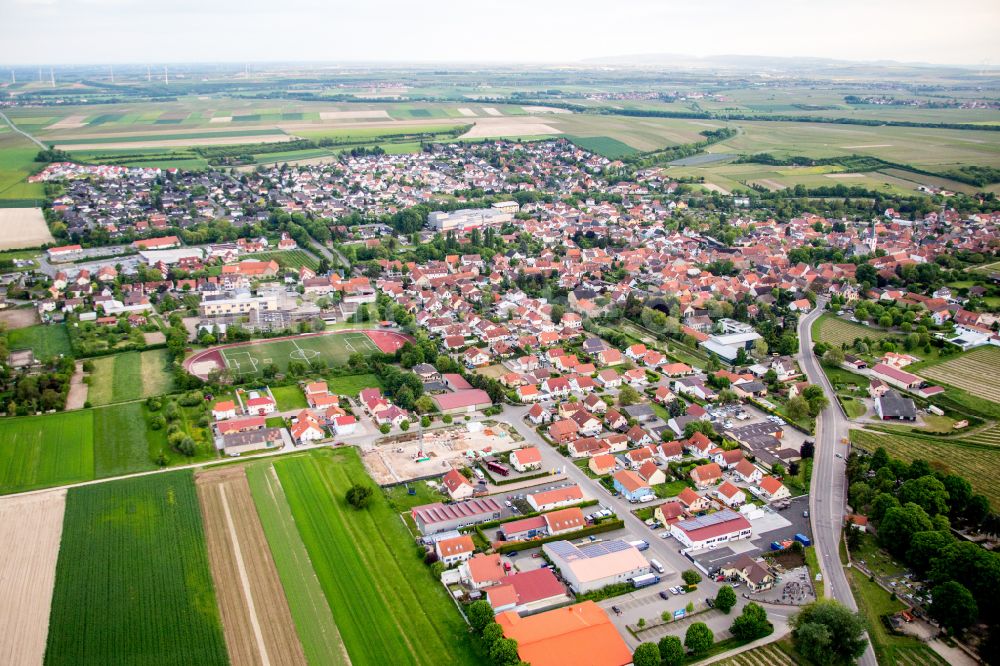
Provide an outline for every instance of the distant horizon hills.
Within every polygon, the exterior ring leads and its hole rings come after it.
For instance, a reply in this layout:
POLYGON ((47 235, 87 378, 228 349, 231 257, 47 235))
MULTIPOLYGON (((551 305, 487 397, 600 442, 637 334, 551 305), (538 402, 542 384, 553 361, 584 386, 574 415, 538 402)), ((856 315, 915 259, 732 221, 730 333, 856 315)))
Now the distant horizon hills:
POLYGON ((640 69, 723 70, 734 72, 812 72, 827 73, 868 68, 893 71, 924 70, 1000 73, 1000 64, 936 63, 885 59, 871 60, 855 60, 808 56, 778 56, 747 54, 721 54, 700 56, 687 54, 661 53, 639 53, 597 56, 565 61, 514 61, 492 60, 465 61, 445 60, 413 60, 409 61, 356 59, 352 60, 277 60, 265 61, 241 60, 150 62, 134 61, 130 62, 28 63, 0 63, 0 70, 32 70, 40 67, 60 69, 111 66, 124 68, 173 67, 191 70, 200 67, 213 68, 256 67, 262 70, 283 68, 408 69, 421 70, 446 67, 472 71, 507 68, 528 69, 620 67, 640 69))

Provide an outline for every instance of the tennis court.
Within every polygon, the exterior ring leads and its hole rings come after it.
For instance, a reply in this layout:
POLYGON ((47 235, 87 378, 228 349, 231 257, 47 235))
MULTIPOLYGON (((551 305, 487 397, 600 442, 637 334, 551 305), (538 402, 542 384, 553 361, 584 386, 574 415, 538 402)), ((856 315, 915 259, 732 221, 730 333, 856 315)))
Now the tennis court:
POLYGON ((292 361, 307 363, 321 360, 331 367, 345 364, 352 354, 359 353, 366 356, 379 352, 392 353, 410 337, 399 333, 379 331, 344 331, 336 333, 305 335, 215 347, 193 355, 184 362, 189 373, 204 379, 211 371, 225 367, 237 376, 258 374, 264 367, 273 363, 281 372, 285 372, 292 361))

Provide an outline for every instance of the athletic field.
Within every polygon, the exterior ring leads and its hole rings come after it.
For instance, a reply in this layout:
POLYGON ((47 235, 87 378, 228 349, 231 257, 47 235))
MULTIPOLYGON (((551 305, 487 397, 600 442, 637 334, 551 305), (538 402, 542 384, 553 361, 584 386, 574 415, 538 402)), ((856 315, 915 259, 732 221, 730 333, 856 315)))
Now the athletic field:
POLYGON ((187 359, 184 367, 193 375, 204 378, 215 369, 226 368, 234 374, 240 376, 257 374, 266 366, 272 364, 277 366, 280 372, 285 372, 292 361, 307 363, 324 361, 330 366, 344 365, 352 354, 359 353, 367 356, 377 352, 393 353, 410 338, 402 334, 385 331, 342 331, 316 335, 304 335, 217 347, 198 353, 187 359))

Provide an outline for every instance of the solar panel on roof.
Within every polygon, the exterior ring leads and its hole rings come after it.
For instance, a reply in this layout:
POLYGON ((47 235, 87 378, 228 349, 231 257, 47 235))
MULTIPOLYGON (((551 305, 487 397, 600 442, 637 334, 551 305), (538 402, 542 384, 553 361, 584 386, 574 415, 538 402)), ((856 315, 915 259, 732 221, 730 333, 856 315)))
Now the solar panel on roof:
POLYGON ((677 527, 687 530, 693 530, 708 527, 733 520, 739 517, 736 513, 728 509, 719 511, 715 513, 697 517, 679 522, 677 527))

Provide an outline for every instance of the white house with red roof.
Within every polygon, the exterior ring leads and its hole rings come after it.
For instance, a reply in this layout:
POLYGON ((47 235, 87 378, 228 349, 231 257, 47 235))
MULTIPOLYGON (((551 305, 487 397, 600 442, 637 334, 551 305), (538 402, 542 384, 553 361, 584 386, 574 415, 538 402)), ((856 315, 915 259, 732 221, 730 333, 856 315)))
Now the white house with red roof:
POLYGON ((266 415, 276 412, 276 404, 273 398, 268 395, 264 395, 252 393, 244 402, 247 414, 266 415))
POLYGON ((345 414, 334 417, 331 423, 334 433, 338 436, 345 436, 353 434, 355 433, 357 422, 356 417, 349 414, 345 414))
POLYGON ((237 410, 235 402, 230 400, 216 402, 212 409, 212 413, 213 419, 218 420, 230 419, 235 418, 237 414, 237 410))
POLYGON ((737 508, 746 502, 746 495, 744 491, 734 484, 728 481, 724 481, 715 491, 716 497, 728 506, 732 508, 737 508))
POLYGON ((510 455, 509 461, 515 470, 522 473, 531 470, 540 469, 542 465, 542 459, 540 451, 537 447, 531 446, 513 451, 510 455))
POLYGON ((762 498, 769 502, 784 499, 790 498, 790 491, 776 478, 772 476, 764 476, 758 483, 758 487, 762 498))
POLYGON ((290 434, 294 440, 300 443, 304 443, 312 441, 317 441, 325 437, 325 433, 320 423, 319 417, 310 410, 306 409, 299 412, 290 430, 290 434))
POLYGON ((456 469, 451 469, 442 479, 442 484, 450 498, 454 501, 471 498, 474 492, 474 488, 471 482, 460 472, 456 469))
POLYGON ((475 547, 471 536, 467 535, 463 535, 451 538, 438 540, 435 545, 435 550, 439 560, 447 567, 464 562, 471 558, 475 552, 475 547))

